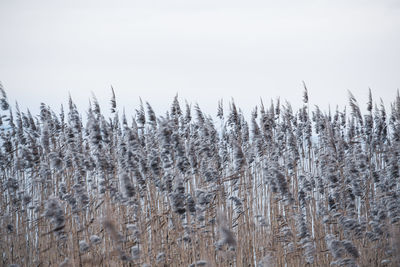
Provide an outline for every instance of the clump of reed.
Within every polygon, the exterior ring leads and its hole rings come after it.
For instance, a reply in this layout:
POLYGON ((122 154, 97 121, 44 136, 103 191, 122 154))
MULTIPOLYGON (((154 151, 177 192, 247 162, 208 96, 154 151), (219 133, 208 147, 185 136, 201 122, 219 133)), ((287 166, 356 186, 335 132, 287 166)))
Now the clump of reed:
POLYGON ((181 107, 177 95, 172 102, 171 109, 162 116, 157 116, 149 103, 141 103, 132 117, 120 112, 113 89, 111 101, 111 118, 105 118, 94 96, 84 119, 70 96, 66 110, 54 111, 42 102, 38 116, 10 105, 4 89, 0 86, 0 179, 1 231, 0 236, 1 266, 334 266, 398 266, 400 210, 399 174, 400 146, 400 97, 398 93, 388 112, 382 102, 374 103, 370 91, 366 113, 361 111, 355 97, 349 94, 349 109, 324 112, 317 106, 311 110, 307 88, 305 87, 302 107, 295 112, 289 103, 281 104, 279 99, 266 106, 261 102, 252 112, 250 122, 233 101, 226 109, 219 100, 215 118, 204 113, 197 104, 193 107, 188 103, 181 107))

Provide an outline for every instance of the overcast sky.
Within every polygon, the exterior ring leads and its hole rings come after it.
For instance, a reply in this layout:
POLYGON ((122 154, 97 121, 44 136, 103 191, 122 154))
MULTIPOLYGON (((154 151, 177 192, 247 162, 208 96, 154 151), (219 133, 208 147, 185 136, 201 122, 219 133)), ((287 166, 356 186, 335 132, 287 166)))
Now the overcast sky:
POLYGON ((370 86, 376 99, 380 97, 388 104, 393 98, 400 84, 400 0, 337 0, 333 1, 317 0, 244 1, 228 0, 185 0, 107 1, 103 0, 87 1, 0 0, 0 79, 8 94, 11 101, 17 100, 23 108, 29 107, 36 114, 41 101, 58 110, 61 103, 66 103, 69 91, 80 109, 86 109, 92 92, 96 95, 103 108, 109 110, 108 105, 111 94, 110 85, 114 86, 120 107, 125 106, 127 113, 133 113, 139 102, 139 97, 151 103, 157 112, 165 112, 177 92, 181 101, 186 99, 192 103, 198 102, 203 110, 212 114, 216 113, 217 102, 222 97, 227 105, 233 96, 237 105, 248 112, 259 103, 260 96, 266 102, 279 96, 296 106, 301 104, 303 79, 309 87, 310 103, 326 107, 347 104, 347 90, 352 91, 363 108, 370 86))

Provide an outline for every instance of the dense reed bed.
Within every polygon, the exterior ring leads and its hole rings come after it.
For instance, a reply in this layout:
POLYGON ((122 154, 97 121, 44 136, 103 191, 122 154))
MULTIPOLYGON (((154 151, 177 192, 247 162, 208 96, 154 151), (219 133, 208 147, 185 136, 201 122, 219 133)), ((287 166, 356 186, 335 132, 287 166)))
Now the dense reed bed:
POLYGON ((387 114, 383 103, 374 104, 370 93, 366 111, 362 114, 355 98, 350 93, 348 109, 323 112, 317 106, 310 108, 305 87, 302 108, 294 112, 289 103, 281 104, 278 100, 268 105, 261 103, 252 111, 249 123, 232 101, 226 109, 219 103, 215 119, 203 113, 198 105, 181 105, 175 96, 169 111, 158 117, 148 103, 142 104, 129 116, 117 108, 114 92, 111 101, 111 118, 104 117, 94 96, 88 109, 82 116, 70 97, 67 110, 54 111, 44 104, 40 104, 40 113, 36 116, 9 105, 5 91, 1 87, 0 201, 1 211, 0 266, 269 266, 400 266, 400 200, 399 196, 400 98, 398 93, 387 114))

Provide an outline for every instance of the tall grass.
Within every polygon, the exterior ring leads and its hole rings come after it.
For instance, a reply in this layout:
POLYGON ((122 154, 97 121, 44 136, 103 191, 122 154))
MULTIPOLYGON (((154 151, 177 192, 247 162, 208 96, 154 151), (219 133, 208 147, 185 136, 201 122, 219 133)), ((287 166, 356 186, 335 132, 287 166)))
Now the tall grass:
POLYGON ((141 104, 132 116, 119 113, 113 91, 111 103, 112 118, 104 118, 95 97, 86 114, 86 124, 70 97, 67 111, 61 110, 59 115, 43 103, 37 116, 9 106, 5 91, 1 88, 0 204, 1 208, 0 265, 5 266, 312 266, 399 266, 400 256, 399 154, 400 150, 400 98, 398 94, 388 114, 383 103, 373 104, 371 93, 365 114, 361 112, 355 97, 350 94, 348 109, 326 113, 317 108, 309 109, 307 88, 305 88, 302 108, 294 112, 289 103, 281 105, 279 100, 266 107, 262 103, 254 109, 249 123, 232 101, 226 110, 219 101, 216 121, 202 112, 198 105, 181 107, 176 96, 170 109, 162 117, 155 114, 150 104, 141 104))

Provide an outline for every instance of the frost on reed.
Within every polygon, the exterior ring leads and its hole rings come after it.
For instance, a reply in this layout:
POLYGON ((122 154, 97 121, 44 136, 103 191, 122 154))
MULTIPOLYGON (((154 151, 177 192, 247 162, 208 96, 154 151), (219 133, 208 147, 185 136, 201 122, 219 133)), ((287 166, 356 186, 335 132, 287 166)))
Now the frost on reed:
POLYGON ((9 104, 5 90, 0 85, 0 140, 1 232, 0 236, 1 266, 16 264, 22 266, 304 266, 399 266, 400 195, 399 187, 400 133, 400 95, 387 107, 380 101, 375 104, 370 90, 366 112, 362 111, 355 97, 350 93, 348 108, 325 111, 312 104, 305 84, 302 105, 298 110, 278 99, 267 105, 262 102, 250 112, 250 122, 233 101, 224 107, 222 100, 218 102, 216 114, 206 115, 198 104, 181 106, 177 95, 173 98, 171 108, 159 117, 149 103, 141 101, 132 114, 119 109, 115 92, 111 91, 111 118, 106 118, 94 95, 86 112, 79 111, 70 96, 65 109, 54 111, 44 103, 40 103, 40 113, 36 115, 9 104))

